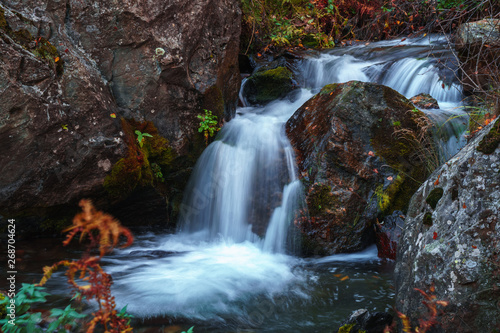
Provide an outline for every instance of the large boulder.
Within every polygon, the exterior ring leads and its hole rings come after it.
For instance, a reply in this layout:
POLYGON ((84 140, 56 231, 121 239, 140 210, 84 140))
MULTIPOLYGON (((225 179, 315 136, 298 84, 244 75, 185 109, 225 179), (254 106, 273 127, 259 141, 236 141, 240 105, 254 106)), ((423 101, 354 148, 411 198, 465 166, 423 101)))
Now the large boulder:
POLYGON ((434 172, 426 182, 421 186, 412 198, 402 238, 399 245, 395 274, 396 294, 396 308, 410 319, 415 328, 419 319, 426 321, 432 320, 440 325, 432 332, 494 332, 500 329, 500 182, 500 123, 497 119, 496 125, 491 125, 465 147, 454 157, 434 172), (447 307, 440 307, 436 301, 448 302, 447 307), (438 308, 435 316, 428 310, 438 308), (421 290, 427 294, 427 299, 422 295, 421 290), (427 302, 428 308, 421 301, 427 302))
MULTIPOLYGON (((195 116, 207 108, 220 118, 230 117, 237 104, 239 87, 238 54, 241 12, 237 0, 167 1, 65 1, 35 0, 14 1, 6 0, 0 6, 0 100, 0 136, 2 140, 2 158, 0 162, 0 214, 6 216, 24 216, 77 201, 84 196, 102 197, 106 192, 103 187, 105 177, 118 172, 116 163, 123 159, 131 159, 135 150, 139 167, 135 162, 127 170, 122 162, 118 167, 138 175, 134 168, 141 167, 147 180, 133 180, 138 187, 151 184, 151 175, 167 179, 170 173, 178 173, 172 177, 180 186, 174 191, 180 195, 190 167, 204 147, 203 137, 198 133, 199 119, 195 116), (138 147, 135 130, 155 132, 155 140, 147 147, 138 147), (175 163, 186 171, 157 169, 175 155, 179 156, 175 163)), ((158 196, 158 202, 165 206, 165 196, 158 196)), ((111 196, 114 201, 124 200, 124 196, 111 196)), ((129 194, 131 185, 127 184, 124 193, 129 194)))
POLYGON ((316 253, 333 253, 358 251, 374 241, 374 223, 396 210, 405 211, 412 195, 430 173, 428 159, 436 159, 436 154, 428 134, 429 120, 421 111, 415 109, 411 102, 391 88, 376 84, 352 81, 348 83, 327 85, 314 97, 299 108, 286 124, 286 131, 295 150, 299 171, 306 188, 306 198, 309 216, 302 216, 298 224, 305 237, 306 251, 316 253))

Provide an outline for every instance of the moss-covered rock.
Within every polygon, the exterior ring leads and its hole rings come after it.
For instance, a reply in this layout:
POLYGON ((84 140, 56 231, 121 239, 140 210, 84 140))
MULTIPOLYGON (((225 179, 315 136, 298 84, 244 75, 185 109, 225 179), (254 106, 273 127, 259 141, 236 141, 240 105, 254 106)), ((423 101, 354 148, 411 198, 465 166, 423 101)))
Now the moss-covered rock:
POLYGON ((500 143, 500 121, 497 120, 496 122, 485 137, 483 138, 477 147, 477 150, 485 154, 491 154, 499 147, 500 143))
POLYGON ((273 69, 258 71, 249 78, 245 84, 243 91, 243 93, 249 103, 263 105, 277 99, 285 97, 291 91, 296 88, 293 81, 293 75, 291 71, 285 67, 281 66, 273 69))
POLYGON ((103 183, 104 187, 110 196, 114 199, 124 199, 133 192, 136 187, 143 187, 147 186, 162 187, 163 180, 163 173, 170 171, 171 165, 176 155, 170 146, 168 140, 161 136, 152 122, 139 122, 132 120, 121 119, 128 150, 127 156, 119 160, 111 169, 111 173, 106 176, 103 183), (138 141, 138 137, 135 131, 152 135, 144 137, 142 147, 138 141))
POLYGON ((406 211, 412 195, 431 172, 433 165, 426 159, 438 156, 431 141, 432 135, 428 130, 429 119, 406 98, 391 88, 376 84, 352 81, 347 83, 326 85, 318 94, 303 105, 287 122, 286 131, 295 150, 299 169, 306 189, 306 199, 310 216, 309 221, 299 223, 301 231, 323 246, 327 253, 358 251, 375 240, 373 224, 396 211, 406 211))

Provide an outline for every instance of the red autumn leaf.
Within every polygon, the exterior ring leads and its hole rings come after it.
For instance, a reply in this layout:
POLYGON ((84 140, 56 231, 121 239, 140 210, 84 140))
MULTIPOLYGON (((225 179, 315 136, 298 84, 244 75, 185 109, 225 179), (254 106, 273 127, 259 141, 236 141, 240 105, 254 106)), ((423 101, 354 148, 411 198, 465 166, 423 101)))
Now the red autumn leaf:
POLYGON ((466 204, 464 202, 463 206, 464 210, 466 208, 466 204))
POLYGON ((374 172, 378 174, 379 173, 377 169, 373 169, 374 172))
POLYGON ((375 156, 375 153, 373 151, 369 151, 368 154, 370 156, 375 156))
POLYGON ((434 232, 433 235, 433 239, 436 240, 438 235, 437 236, 437 232, 434 232))
POLYGON ((69 49, 67 47, 64 52, 67 53, 69 52, 69 49))
POLYGON ((477 249, 477 246, 473 245, 472 246, 473 249, 477 249))
POLYGON ((435 186, 439 185, 439 182, 440 176, 439 174, 435 182, 434 183, 435 186))
POLYGON ((390 176, 386 178, 388 179, 387 180, 391 181, 394 179, 392 178, 394 177, 390 176))

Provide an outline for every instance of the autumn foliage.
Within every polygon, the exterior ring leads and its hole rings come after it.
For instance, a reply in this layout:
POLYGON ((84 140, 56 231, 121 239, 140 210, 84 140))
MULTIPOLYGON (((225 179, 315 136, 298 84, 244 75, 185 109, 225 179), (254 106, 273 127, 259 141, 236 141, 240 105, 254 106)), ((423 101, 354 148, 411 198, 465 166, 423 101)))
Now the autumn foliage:
MULTIPOLYGON (((448 306, 448 301, 438 300, 434 293, 436 288, 432 285, 429 289, 429 294, 420 289, 416 288, 414 289, 417 291, 423 296, 425 300, 421 302, 427 307, 427 314, 422 318, 418 319, 418 326, 412 329, 411 320, 408 316, 396 310, 397 315, 401 320, 402 328, 402 332, 409 333, 423 333, 427 332, 438 324, 438 317, 441 310, 437 307, 444 307, 448 306)), ((387 327, 384 331, 384 333, 387 333, 391 332, 391 329, 387 327)))
POLYGON ((44 275, 39 284, 43 286, 55 271, 61 267, 65 267, 68 282, 79 299, 83 298, 96 301, 99 309, 93 313, 93 318, 87 328, 87 333, 93 332, 97 325, 101 324, 105 331, 110 333, 121 332, 131 332, 132 328, 128 324, 128 319, 118 313, 114 298, 111 294, 112 279, 110 275, 105 272, 99 264, 101 257, 110 252, 117 246, 126 247, 132 244, 133 238, 131 232, 110 215, 97 211, 89 200, 81 200, 80 205, 83 211, 75 216, 73 220, 73 225, 65 230, 68 234, 66 239, 63 243, 66 247, 76 235, 80 233, 80 243, 85 239, 89 240, 87 251, 81 259, 72 261, 64 260, 49 267, 44 267, 44 275), (97 250, 99 255, 92 255, 92 250, 97 250))

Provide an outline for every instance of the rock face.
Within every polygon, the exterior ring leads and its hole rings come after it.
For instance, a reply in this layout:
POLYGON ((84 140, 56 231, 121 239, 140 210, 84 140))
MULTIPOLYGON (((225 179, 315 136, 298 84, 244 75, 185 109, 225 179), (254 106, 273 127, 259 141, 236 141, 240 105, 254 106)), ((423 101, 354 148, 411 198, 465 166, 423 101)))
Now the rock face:
POLYGON ((411 196, 428 174, 425 151, 435 155, 433 148, 426 140, 430 135, 427 131, 429 121, 423 113, 417 110, 406 98, 390 88, 375 84, 352 81, 347 83, 327 85, 314 97, 303 105, 287 122, 286 130, 296 154, 299 170, 306 188, 306 195, 309 217, 303 216, 298 226, 306 236, 305 242, 308 252, 321 253, 353 252, 361 249, 374 240, 373 223, 396 210, 406 210, 411 196), (425 138, 419 141, 418 137, 425 138))
POLYGON ((195 117, 206 107, 219 117, 230 117, 237 103, 240 77, 237 64, 240 27, 240 10, 236 0, 198 1, 106 1, 102 0, 80 1, 14 1, 6 0, 0 6, 0 100, 0 137, 3 143, 0 165, 0 214, 8 216, 15 214, 29 214, 29 209, 44 209, 76 201, 82 197, 103 194, 103 181, 120 159, 130 156, 131 145, 137 145, 134 129, 153 128, 162 139, 179 157, 179 164, 188 169, 204 146, 203 139, 197 132, 199 120, 195 117), (131 137, 122 126, 121 117, 135 120, 131 137))
POLYGON ((500 85, 498 68, 500 68, 500 19, 484 19, 484 20, 462 24, 458 29, 455 38, 456 47, 461 63, 463 74, 464 90, 469 93, 481 92, 489 89, 491 85, 496 88, 500 85))
POLYGON ((490 126, 478 137, 472 141, 447 163, 435 171, 413 196, 399 247, 395 274, 396 290, 396 309, 410 317, 414 325, 419 318, 428 319, 427 310, 422 303, 424 297, 413 288, 418 288, 426 292, 433 286, 436 299, 445 301, 449 303, 435 319, 440 325, 434 332, 492 332, 500 329, 500 256, 500 150, 497 143, 496 149, 489 150, 487 154, 480 151, 481 143, 488 142, 491 136, 499 136, 500 123, 498 119, 492 130, 490 126))

